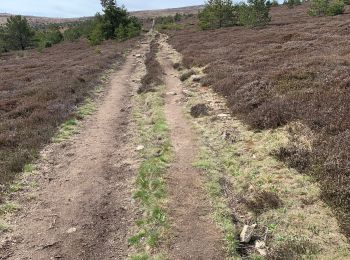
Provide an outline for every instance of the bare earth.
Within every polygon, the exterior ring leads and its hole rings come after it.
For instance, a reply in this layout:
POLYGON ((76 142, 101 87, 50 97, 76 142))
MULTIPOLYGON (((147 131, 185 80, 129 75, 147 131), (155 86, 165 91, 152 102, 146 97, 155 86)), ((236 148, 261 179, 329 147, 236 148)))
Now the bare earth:
MULTIPOLYGON (((132 204, 129 183, 134 174, 132 167, 133 163, 125 156, 130 154, 128 146, 128 127, 132 78, 136 77, 135 72, 141 63, 132 53, 127 59, 121 69, 112 75, 111 82, 99 106, 98 111, 85 122, 80 133, 75 136, 72 141, 59 145, 54 145, 43 153, 43 161, 38 172, 38 189, 32 196, 36 199, 24 206, 20 214, 12 219, 13 231, 5 238, 0 238, 0 259, 32 259, 36 260, 59 259, 127 259, 128 251, 127 239, 129 235, 129 228, 134 222, 134 212, 132 204)), ((137 52, 143 54, 147 49, 144 44, 137 52)))
POLYGON ((166 42, 163 37, 161 44, 159 59, 165 73, 165 84, 169 93, 175 92, 178 95, 166 94, 165 111, 167 120, 171 130, 171 140, 174 147, 175 155, 175 160, 168 172, 167 179, 169 202, 169 212, 171 227, 171 233, 167 251, 170 259, 225 259, 225 254, 223 248, 222 235, 213 222, 211 215, 212 210, 207 200, 200 171, 194 168, 192 164, 196 158, 197 148, 191 128, 183 112, 183 108, 180 101, 183 96, 181 91, 182 87, 181 82, 177 76, 177 72, 173 68, 166 42))

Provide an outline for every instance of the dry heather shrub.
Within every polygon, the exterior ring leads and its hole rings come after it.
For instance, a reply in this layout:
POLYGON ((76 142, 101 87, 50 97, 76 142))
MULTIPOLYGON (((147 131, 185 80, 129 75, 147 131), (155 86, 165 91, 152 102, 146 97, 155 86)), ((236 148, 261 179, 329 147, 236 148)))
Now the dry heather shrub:
POLYGON ((275 260, 286 259, 301 259, 300 256, 305 255, 312 255, 318 252, 319 250, 316 244, 313 243, 307 239, 298 237, 290 237, 292 238, 287 238, 286 241, 281 242, 272 245, 272 248, 270 248, 268 254, 267 259, 275 260))
POLYGON ((259 191, 254 193, 249 197, 251 198, 245 198, 243 201, 245 205, 246 205, 248 209, 256 214, 261 214, 271 209, 276 209, 282 206, 283 204, 282 200, 279 198, 278 194, 272 192, 266 191, 259 191))
MULTIPOLYGON (((138 94, 149 92, 154 90, 153 88, 163 83, 161 76, 162 77, 163 72, 161 66, 158 61, 157 58, 157 54, 159 46, 157 39, 157 38, 152 40, 150 48, 150 51, 146 54, 146 58, 145 63, 147 71, 145 75, 142 79, 141 82, 142 86, 138 89, 138 94)), ((156 36, 159 37, 159 35, 156 36)))
POLYGON ((279 150, 274 152, 274 155, 281 160, 287 163, 290 167, 295 168, 302 172, 309 170, 312 162, 312 149, 313 143, 315 138, 311 130, 306 126, 300 123, 293 123, 288 127, 289 135, 289 143, 286 145, 279 148, 279 150))
POLYGON ((180 80, 183 81, 185 81, 191 77, 191 76, 196 74, 197 73, 193 70, 189 70, 185 72, 180 76, 180 80))
POLYGON ((209 108, 208 107, 206 104, 198 104, 194 106, 191 109, 190 113, 192 117, 197 118, 201 116, 205 116, 208 115, 209 108))

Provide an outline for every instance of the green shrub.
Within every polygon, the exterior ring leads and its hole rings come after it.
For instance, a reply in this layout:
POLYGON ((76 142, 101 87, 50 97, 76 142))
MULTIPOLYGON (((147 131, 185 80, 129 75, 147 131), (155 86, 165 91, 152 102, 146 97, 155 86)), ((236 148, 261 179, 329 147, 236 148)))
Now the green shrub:
POLYGON ((328 4, 328 0, 312 0, 308 14, 311 16, 323 16, 327 14, 328 4))
POLYGON ((127 27, 127 37, 130 38, 136 37, 140 35, 141 31, 141 27, 137 24, 136 25, 133 21, 129 23, 127 27))
POLYGON ((72 42, 77 40, 82 36, 80 32, 75 28, 70 28, 66 30, 65 30, 63 34, 64 40, 66 41, 70 41, 72 42))
POLYGON ((115 36, 117 40, 122 41, 126 40, 128 38, 127 33, 128 35, 127 28, 125 26, 121 25, 117 28, 116 28, 115 32, 115 36))
POLYGON ((157 30, 180 30, 184 29, 184 26, 182 24, 172 23, 168 23, 166 24, 162 24, 157 26, 157 30))
POLYGON ((54 46, 52 45, 60 43, 63 39, 63 36, 58 27, 53 27, 51 28, 53 29, 36 31, 35 36, 36 47, 38 47, 38 49, 48 48, 54 46))
POLYGON ((293 8, 295 6, 300 5, 302 4, 301 0, 285 0, 283 4, 290 8, 293 8))
POLYGON ((101 0, 102 5, 104 14, 103 15, 99 14, 96 15, 92 25, 92 30, 88 38, 89 38, 91 44, 96 45, 100 44, 103 40, 112 39, 117 39, 121 41, 125 40, 129 38, 137 36, 141 33, 142 25, 140 21, 135 17, 130 17, 127 11, 124 7, 118 7, 115 0, 101 0))
POLYGON ((0 54, 7 51, 7 44, 5 38, 5 28, 1 26, 0 27, 0 54))
POLYGON ((53 43, 51 44, 56 44, 60 43, 63 39, 63 35, 62 34, 58 28, 55 29, 49 30, 50 31, 46 32, 46 34, 45 36, 47 41, 53 43))
POLYGON ((7 19, 7 22, 4 27, 2 27, 0 34, 0 44, 2 45, 2 49, 23 50, 32 45, 33 43, 35 33, 29 24, 26 18, 19 15, 13 16, 7 19))
POLYGON ((248 0, 248 3, 243 3, 239 5, 239 21, 241 25, 248 26, 252 26, 254 27, 259 26, 263 26, 270 22, 271 21, 271 17, 269 15, 270 6, 266 4, 266 0, 248 0))
POLYGON ((343 1, 339 0, 333 0, 329 5, 327 11, 327 15, 329 16, 333 16, 338 15, 344 13, 345 9, 345 5, 343 1))
POLYGON ((331 1, 325 0, 313 0, 311 3, 308 13, 311 16, 333 16, 341 14, 344 12, 345 6, 344 2, 341 0, 334 0, 330 2, 331 1))
POLYGON ((199 14, 200 27, 204 30, 207 29, 213 29, 232 26, 237 24, 236 8, 233 4, 231 0, 208 0, 205 5, 205 7, 199 14))
POLYGON ((92 46, 98 45, 101 44, 104 39, 103 29, 102 28, 102 24, 97 24, 93 29, 88 38, 89 41, 92 46))

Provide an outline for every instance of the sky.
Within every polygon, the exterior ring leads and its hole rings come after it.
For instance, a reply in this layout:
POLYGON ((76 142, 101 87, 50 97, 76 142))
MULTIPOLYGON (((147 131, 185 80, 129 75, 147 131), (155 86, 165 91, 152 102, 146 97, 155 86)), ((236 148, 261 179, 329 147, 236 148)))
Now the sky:
MULTIPOLYGON (((66 18, 75 17, 92 16, 97 12, 101 11, 100 0, 0 0, 0 13, 4 13, 39 16, 52 17, 62 17, 66 18)), ((128 10, 131 11, 144 10, 169 8, 203 4, 204 0, 153 0, 121 0, 117 1, 118 5, 125 5, 128 10)))

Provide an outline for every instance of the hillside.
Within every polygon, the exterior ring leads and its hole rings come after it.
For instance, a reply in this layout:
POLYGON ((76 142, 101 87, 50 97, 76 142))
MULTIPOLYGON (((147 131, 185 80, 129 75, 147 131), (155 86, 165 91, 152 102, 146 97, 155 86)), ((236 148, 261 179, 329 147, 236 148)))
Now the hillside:
MULTIPOLYGON (((70 22, 83 21, 91 18, 87 17, 77 18, 53 18, 43 17, 29 16, 25 16, 28 20, 29 22, 32 26, 49 24, 52 23, 65 23, 70 22)), ((12 14, 6 14, 2 13, 1 15, 0 13, 0 25, 6 23, 7 18, 12 14)))
MULTIPOLYGON (((131 12, 131 15, 141 18, 151 18, 159 16, 163 16, 174 15, 177 13, 190 14, 197 14, 202 7, 203 6, 189 6, 191 7, 174 8, 170 9, 148 10, 131 12)), ((70 18, 55 18, 43 17, 29 16, 25 16, 32 25, 40 25, 54 23, 66 23, 70 22, 83 21, 91 18, 92 17, 70 18)), ((0 25, 5 23, 10 14, 0 13, 0 25)))
MULTIPOLYGON (((235 259, 249 260, 350 259, 350 73, 350 36, 349 32, 350 4, 336 16, 313 17, 308 15, 309 2, 289 8, 284 6, 243 6, 235 8, 227 4, 224 17, 221 12, 216 16, 208 9, 200 15, 181 15, 151 19, 178 13, 197 13, 201 6, 137 12, 133 14, 147 21, 144 27, 118 8, 115 1, 102 2, 106 12, 91 25, 82 22, 64 32, 63 39, 57 27, 39 32, 35 47, 14 37, 3 37, 0 64, 0 258, 8 260, 31 259, 171 259, 235 259), (252 28, 255 14, 264 19, 264 23, 252 28)), ((53 19, 32 17, 31 23, 49 23, 53 19)), ((10 35, 19 35, 23 28, 9 26, 10 35)), ((222 11, 222 2, 215 1, 215 11, 222 11)))
POLYGON ((290 142, 272 152, 276 157, 319 182, 322 188, 320 197, 334 209, 342 225, 343 231, 350 238, 349 222, 350 218, 349 198, 350 172, 349 162, 350 122, 348 114, 350 110, 349 78, 350 52, 348 46, 349 40, 349 29, 350 7, 347 6, 344 14, 332 17, 310 17, 307 13, 309 5, 305 4, 292 9, 282 6, 271 9, 272 20, 270 24, 261 28, 247 28, 239 26, 208 31, 201 31, 193 20, 188 22, 184 30, 168 31, 170 38, 169 42, 183 55, 183 62, 186 67, 204 67, 205 76, 202 80, 202 86, 209 86, 216 92, 224 96, 232 114, 256 131, 286 128, 289 133, 290 142))
POLYGON ((175 15, 176 13, 187 14, 198 14, 198 12, 204 7, 202 6, 191 6, 187 7, 177 8, 167 9, 151 10, 139 11, 131 12, 131 14, 141 18, 151 18, 159 16, 164 16, 175 15))

